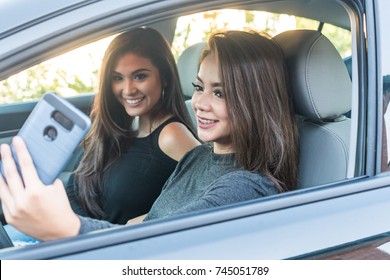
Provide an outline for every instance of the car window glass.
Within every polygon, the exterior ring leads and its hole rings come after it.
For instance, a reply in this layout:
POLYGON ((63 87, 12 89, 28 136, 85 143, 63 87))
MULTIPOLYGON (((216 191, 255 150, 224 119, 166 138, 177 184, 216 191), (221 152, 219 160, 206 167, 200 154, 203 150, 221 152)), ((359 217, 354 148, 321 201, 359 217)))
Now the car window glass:
POLYGON ((331 24, 324 24, 324 25, 321 31, 332 43, 336 48, 340 54, 343 59, 344 59, 351 56, 352 46, 352 36, 350 31, 335 26, 331 24))
POLYGON ((22 71, 0 82, 0 104, 5 104, 35 100, 39 99, 47 92, 53 91, 62 96, 68 97, 87 93, 96 92, 98 80, 98 73, 105 50, 113 37, 108 37, 81 47, 36 65, 28 69, 22 71))
MULTIPOLYGON (((383 93, 383 109, 382 144, 382 171, 389 171, 390 169, 389 163, 390 155, 389 143, 390 139, 390 111, 388 108, 390 97, 390 62, 388 58, 386 58, 388 54, 388 50, 390 49, 390 38, 387 36, 380 36, 379 34, 378 38, 380 47, 381 57, 381 70, 383 93)), ((382 0, 378 2, 377 12, 379 13, 378 19, 379 25, 379 29, 383 35, 390 25, 390 19, 386 12, 390 9, 390 3, 386 0, 382 0)))
MULTIPOLYGON (((104 52, 112 38, 112 36, 84 46, 49 60, 43 62, 10 77, 0 82, 0 104, 37 100, 46 92, 53 91, 60 95, 68 97, 87 93, 96 92, 98 80, 98 72, 104 52)), ((210 11, 183 16, 178 19, 175 35, 172 45, 173 54, 178 58, 182 51, 189 46, 201 41, 206 41, 211 32, 222 29, 241 29, 250 28, 267 32, 272 36, 289 29, 318 29, 319 21, 287 15, 256 11, 227 9, 210 11)), ((346 57, 350 52, 350 45, 349 32, 329 24, 325 24, 323 32, 335 45, 342 57, 346 57)))
MULTIPOLYGON (((207 40, 208 36, 214 31, 224 29, 237 29, 242 30, 248 28, 266 32, 272 36, 287 30, 298 29, 304 29, 319 30, 320 22, 315 20, 284 14, 277 14, 260 11, 239 10, 231 9, 225 9, 223 10, 216 10, 193 14, 179 17, 172 46, 174 54, 176 58, 188 47, 196 43, 207 40)), ((347 57, 351 55, 351 35, 350 31, 340 28, 330 24, 323 24, 322 33, 330 39, 343 58, 347 57)))

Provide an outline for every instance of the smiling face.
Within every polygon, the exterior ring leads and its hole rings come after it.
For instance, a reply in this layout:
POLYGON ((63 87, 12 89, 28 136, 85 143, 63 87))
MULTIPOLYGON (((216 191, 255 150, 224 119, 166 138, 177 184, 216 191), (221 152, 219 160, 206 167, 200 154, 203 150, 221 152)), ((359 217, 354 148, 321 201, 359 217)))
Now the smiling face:
POLYGON ((111 77, 111 84, 112 90, 115 96, 124 107, 128 115, 135 117, 136 116, 144 118, 148 118, 157 104, 160 100, 162 95, 162 84, 160 79, 159 70, 152 63, 150 59, 139 56, 132 53, 129 53, 119 58, 111 77))
POLYGON ((208 142, 214 142, 214 153, 229 153, 233 152, 231 146, 231 129, 226 104, 225 94, 222 85, 219 68, 215 57, 212 53, 207 55, 201 63, 196 81, 194 84, 195 92, 192 98, 191 103, 197 119, 197 129, 199 138, 203 141, 208 142))

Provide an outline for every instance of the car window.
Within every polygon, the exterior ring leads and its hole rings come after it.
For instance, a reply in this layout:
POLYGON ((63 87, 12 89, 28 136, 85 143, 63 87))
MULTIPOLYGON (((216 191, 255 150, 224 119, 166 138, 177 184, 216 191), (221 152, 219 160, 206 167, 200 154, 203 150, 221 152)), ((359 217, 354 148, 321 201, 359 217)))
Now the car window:
POLYGON ((350 57, 352 53, 352 36, 350 31, 335 26, 331 24, 324 24, 322 29, 321 32, 331 41, 338 51, 343 59, 350 57))
MULTIPOLYGON (((382 158, 381 171, 390 171, 390 148, 389 150, 390 142, 390 111, 388 107, 390 99, 390 61, 386 57, 390 48, 390 38, 387 36, 379 36, 380 54, 382 58, 380 68, 382 79, 382 81, 379 81, 379 89, 382 85, 383 97, 383 115, 382 138, 382 158)), ((387 29, 390 23, 390 19, 384 11, 390 10, 390 2, 383 0, 378 2, 377 12, 379 13, 379 27, 379 32, 387 29)))
POLYGON ((327 23, 323 24, 318 21, 291 15, 270 13, 268 12, 230 9, 216 10, 192 14, 180 17, 177 22, 177 26, 174 39, 172 46, 175 57, 178 58, 183 50, 196 43, 207 40, 208 36, 214 31, 224 29, 236 29, 241 30, 249 28, 260 31, 264 31, 273 36, 286 30, 299 29, 303 29, 320 30, 335 46, 343 58, 347 57, 351 55, 351 46, 352 40, 350 31, 327 23))
POLYGON ((53 91, 62 96, 67 97, 95 92, 98 84, 98 74, 102 58, 105 50, 112 39, 111 36, 78 48, 36 65, 28 69, 22 71, 0 82, 0 104, 7 104, 19 102, 25 102, 39 99, 47 92, 53 91))
MULTIPOLYGON (((112 36, 81 47, 52 59, 43 62, 16 74, 0 82, 0 104, 6 104, 36 100, 42 97, 44 93, 51 91, 66 97, 96 92, 98 81, 98 72, 104 52, 112 38, 112 36)), ((318 29, 320 22, 314 20, 282 14, 275 14, 266 12, 228 9, 203 12, 179 17, 172 46, 172 50, 177 60, 184 49, 198 42, 206 41, 211 32, 222 29, 243 29, 248 28, 265 31, 272 36, 289 29, 318 29)), ((350 32, 329 24, 325 24, 322 31, 335 45, 342 57, 350 56, 351 44, 350 32)))

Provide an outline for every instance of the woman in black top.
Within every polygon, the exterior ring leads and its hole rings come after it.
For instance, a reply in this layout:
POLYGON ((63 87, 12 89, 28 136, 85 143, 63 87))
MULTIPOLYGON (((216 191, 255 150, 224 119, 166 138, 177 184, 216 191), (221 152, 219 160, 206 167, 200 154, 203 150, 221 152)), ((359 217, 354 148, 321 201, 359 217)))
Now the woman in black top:
MULTIPOLYGON (((162 131, 170 124, 178 122, 177 117, 172 117, 164 122, 150 134, 147 136, 134 138, 131 145, 122 154, 119 158, 102 172, 101 181, 102 190, 99 200, 102 206, 105 220, 118 224, 125 224, 129 219, 129 217, 136 217, 148 212, 151 206, 160 193, 162 187, 177 165, 177 160, 170 157, 162 151, 158 143, 162 131)), ((78 187, 76 178, 73 174, 69 180, 66 189, 72 208, 77 214, 88 217, 92 216, 82 207, 78 198, 78 187)))
POLYGON ((67 190, 73 208, 78 214, 122 224, 131 218, 147 212, 159 194, 163 185, 174 169, 177 163, 187 151, 198 145, 184 102, 175 61, 168 43, 159 32, 150 28, 136 28, 116 36, 107 49, 102 63, 99 89, 91 110, 92 128, 83 143, 84 151, 80 163, 68 183, 67 190))

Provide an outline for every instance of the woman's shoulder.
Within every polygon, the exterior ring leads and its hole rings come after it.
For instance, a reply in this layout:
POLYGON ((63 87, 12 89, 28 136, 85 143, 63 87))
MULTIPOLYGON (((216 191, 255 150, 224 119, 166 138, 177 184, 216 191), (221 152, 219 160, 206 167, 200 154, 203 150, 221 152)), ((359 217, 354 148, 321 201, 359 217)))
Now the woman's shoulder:
POLYGON ((238 180, 242 180, 256 182, 261 182, 265 181, 265 182, 273 184, 271 180, 266 177, 266 176, 259 172, 255 172, 244 170, 235 170, 237 171, 232 171, 220 177, 220 179, 227 180, 234 180, 232 181, 238 180))
POLYGON ((213 183, 214 187, 218 187, 222 186, 227 187, 232 186, 235 190, 239 191, 241 189, 248 190, 249 187, 254 190, 263 192, 268 195, 278 193, 275 184, 267 177, 261 173, 257 172, 253 172, 244 170, 236 170, 238 171, 233 171, 226 174, 222 176, 213 183))
POLYGON ((187 153, 186 157, 196 158, 201 157, 203 158, 204 156, 209 157, 212 155, 212 147, 211 147, 206 144, 200 144, 192 149, 187 153))
POLYGON ((195 147, 184 155, 178 164, 178 170, 189 167, 191 170, 195 170, 199 167, 199 162, 202 162, 202 164, 207 164, 210 160, 211 149, 207 147, 207 146, 203 144, 195 147))
POLYGON ((180 160, 184 155, 186 153, 191 150, 197 146, 201 144, 194 136, 190 130, 182 123, 178 121, 173 121, 165 125, 162 129, 158 139, 158 144, 161 150, 166 154, 172 158, 176 160, 180 160))

